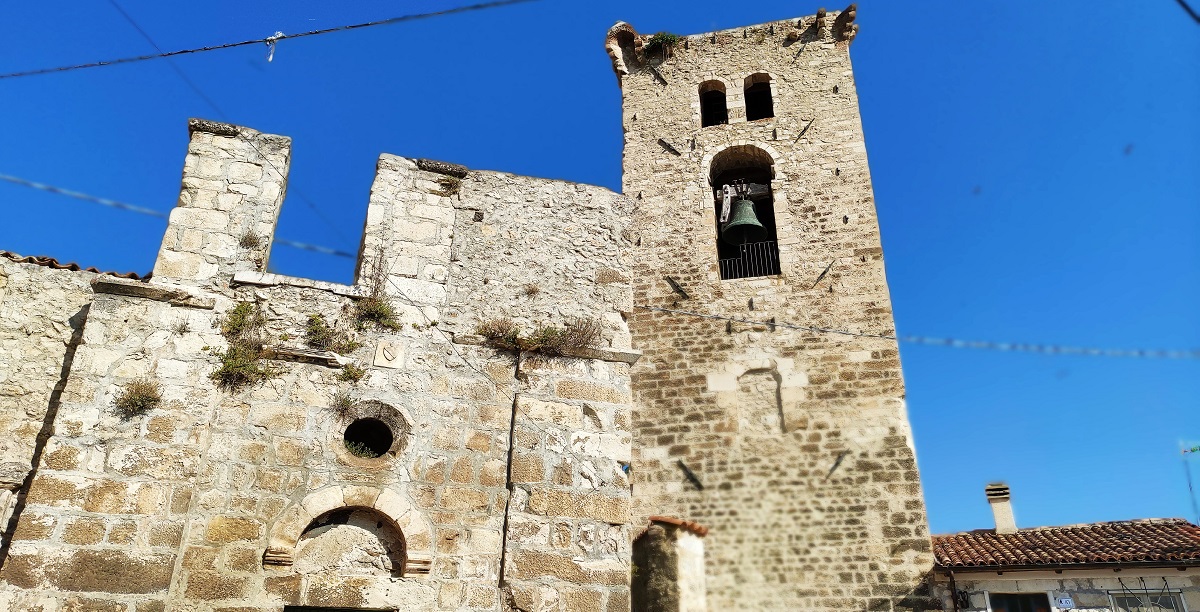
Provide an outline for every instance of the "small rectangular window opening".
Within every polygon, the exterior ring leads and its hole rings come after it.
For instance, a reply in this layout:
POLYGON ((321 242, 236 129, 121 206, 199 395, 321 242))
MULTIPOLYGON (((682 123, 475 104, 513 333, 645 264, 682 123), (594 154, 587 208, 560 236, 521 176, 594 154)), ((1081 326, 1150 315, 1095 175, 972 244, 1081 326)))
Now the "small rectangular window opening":
POLYGON ((774 117, 770 78, 762 75, 756 75, 748 78, 744 93, 746 108, 746 115, 747 121, 752 121, 774 117))
POLYGON ((1048 594, 1043 593, 1006 594, 998 593, 988 593, 992 612, 1051 612, 1048 594))
POLYGON ((728 123, 728 114, 725 88, 723 84, 718 81, 709 81, 701 84, 699 93, 701 116, 701 127, 706 127, 728 123))

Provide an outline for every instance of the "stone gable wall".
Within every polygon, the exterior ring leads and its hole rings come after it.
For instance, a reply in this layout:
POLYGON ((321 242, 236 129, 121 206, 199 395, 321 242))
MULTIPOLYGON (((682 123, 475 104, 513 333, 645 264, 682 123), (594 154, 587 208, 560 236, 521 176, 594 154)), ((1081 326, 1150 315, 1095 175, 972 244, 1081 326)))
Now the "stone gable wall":
POLYGON ((628 201, 604 189, 507 175, 384 155, 372 191, 357 284, 348 286, 264 273, 285 180, 288 140, 232 126, 194 120, 179 206, 172 215, 152 281, 142 282, 4 263, 5 308, 15 308, 0 338, 22 383, 9 379, 1 423, 15 435, 3 458, 31 463, 33 442, 68 351, 72 315, 86 310, 52 430, 28 490, 0 570, 0 610, 279 610, 286 604, 427 610, 503 610, 537 600, 539 610, 628 610, 629 488, 620 464, 630 457, 629 334, 621 315, 630 304, 628 273, 618 256, 628 201), (474 332, 480 320, 509 316, 527 329, 590 317, 602 325, 601 345, 578 357, 546 357, 486 347, 474 332), (252 302, 263 315, 261 335, 273 377, 240 390, 222 389, 212 377, 229 342, 219 329, 234 308, 252 302), (341 440, 347 425, 363 417, 387 422, 398 441, 377 460, 353 456, 341 440), (124 418, 114 411, 115 398, 138 378, 157 381, 163 402, 146 413, 124 418), (337 355, 304 345, 309 316, 319 315, 360 344, 337 355), (369 296, 385 298, 396 310, 396 328, 357 325, 354 303, 369 296), (333 395, 350 392, 355 406, 335 411, 333 395), (365 370, 358 382, 344 379, 346 364, 365 370), (242 240, 248 230, 262 241, 242 240))
POLYGON ((38 440, 50 434, 65 375, 80 339, 91 296, 88 283, 96 274, 61 270, 0 258, 0 550, 4 549, 11 531, 7 524, 17 502, 17 492, 26 485, 32 466, 44 449, 38 440))

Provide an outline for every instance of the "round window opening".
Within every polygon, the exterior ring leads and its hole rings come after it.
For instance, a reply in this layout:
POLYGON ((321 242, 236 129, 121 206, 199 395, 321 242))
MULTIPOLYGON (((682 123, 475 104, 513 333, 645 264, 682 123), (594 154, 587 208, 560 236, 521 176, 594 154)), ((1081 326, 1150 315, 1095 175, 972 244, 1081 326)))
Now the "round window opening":
POLYGON ((356 457, 369 458, 377 458, 383 456, 391 447, 394 441, 393 433, 388 425, 379 419, 371 418, 362 418, 354 421, 346 428, 344 435, 344 443, 347 450, 356 457))

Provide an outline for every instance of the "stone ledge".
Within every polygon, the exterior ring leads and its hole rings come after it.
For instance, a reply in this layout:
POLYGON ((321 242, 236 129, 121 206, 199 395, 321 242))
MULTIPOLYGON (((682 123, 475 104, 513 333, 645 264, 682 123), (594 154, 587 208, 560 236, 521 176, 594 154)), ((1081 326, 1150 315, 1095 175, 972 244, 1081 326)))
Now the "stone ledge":
POLYGON ((349 285, 261 272, 247 271, 241 271, 235 273, 231 282, 235 285, 242 284, 260 286, 275 286, 280 285, 315 289, 354 298, 368 297, 370 292, 362 285, 349 285))
POLYGON ((329 351, 323 351, 304 348, 279 346, 264 347, 264 356, 268 359, 304 363, 310 363, 332 368, 340 368, 351 360, 329 351))
POLYGON ((239 135, 241 128, 235 125, 203 119, 197 118, 189 118, 188 122, 189 134, 199 131, 224 136, 235 137, 239 135))
POLYGON ((459 178, 465 178, 469 172, 468 168, 462 165, 430 159, 420 158, 413 160, 418 169, 430 172, 452 176, 459 178))
POLYGON ((183 289, 150 284, 143 282, 111 276, 99 276, 91 282, 93 292, 142 298, 169 303, 174 306, 198 308, 212 310, 215 306, 215 299, 195 295, 183 289))
MULTIPOLYGON (((589 359, 595 359, 608 362, 617 362, 633 365, 642 357, 642 352, 634 349, 619 349, 596 347, 585 348, 565 351, 562 356, 589 359)), ((488 346, 484 338, 473 334, 454 335, 453 340, 454 344, 481 346, 488 346)))

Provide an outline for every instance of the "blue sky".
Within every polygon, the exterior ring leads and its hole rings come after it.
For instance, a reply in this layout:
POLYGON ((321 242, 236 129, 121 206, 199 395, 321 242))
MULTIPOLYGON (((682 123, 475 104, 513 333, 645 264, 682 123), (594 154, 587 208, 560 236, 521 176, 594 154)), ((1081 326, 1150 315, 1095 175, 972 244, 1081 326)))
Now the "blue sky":
MULTIPOLYGON (((1125 348, 1200 349, 1200 112, 1200 27, 1172 0, 1034 5, 997 1, 859 2, 861 32, 852 49, 898 330, 900 334, 1125 348)), ((620 18, 643 32, 695 33, 810 14, 818 4, 693 0, 593 3, 545 0, 530 4, 283 42, 270 63, 259 46, 178 57, 174 62, 223 110, 221 115, 193 92, 164 60, 0 81, 0 172, 164 211, 175 204, 190 117, 219 119, 294 138, 291 181, 278 236, 355 252, 376 159, 381 152, 449 160, 477 167, 620 188, 620 95, 601 42, 608 27, 620 18)), ((901 345, 910 410, 933 532, 990 527, 982 490, 988 480, 1008 480, 1021 526, 1172 516, 1194 518, 1178 451, 1180 441, 1200 441, 1200 362, 1035 355, 901 345)), ((159 244, 164 222, 0 182, 0 249, 50 256, 119 271, 149 271, 159 244)), ((436 2, 161 2, 120 0, 123 8, 167 51, 367 21, 454 6, 436 2)), ((0 73, 143 54, 155 51, 107 1, 6 5, 0 19, 0 73)), ((346 282, 354 262, 276 245, 271 264, 280 273, 346 282)))

